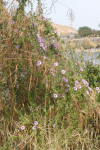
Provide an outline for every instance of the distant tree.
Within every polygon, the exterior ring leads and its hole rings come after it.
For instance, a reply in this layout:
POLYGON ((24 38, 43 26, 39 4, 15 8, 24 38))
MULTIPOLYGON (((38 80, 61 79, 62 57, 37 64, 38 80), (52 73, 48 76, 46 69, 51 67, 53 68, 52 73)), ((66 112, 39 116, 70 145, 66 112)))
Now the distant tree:
POLYGON ((78 33, 81 37, 85 37, 92 34, 93 33, 92 29, 86 26, 82 27, 80 27, 78 31, 78 33))

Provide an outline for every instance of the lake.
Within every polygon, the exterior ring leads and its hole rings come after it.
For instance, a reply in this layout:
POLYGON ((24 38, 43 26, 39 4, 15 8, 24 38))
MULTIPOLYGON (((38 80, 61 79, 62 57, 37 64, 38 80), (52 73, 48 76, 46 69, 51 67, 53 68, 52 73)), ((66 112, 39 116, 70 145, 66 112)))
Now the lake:
MULTIPOLYGON (((83 63, 82 64, 85 65, 87 61, 88 62, 89 61, 89 62, 92 62, 93 61, 93 63, 100 64, 100 57, 97 59, 98 56, 100 56, 100 51, 94 51, 92 52, 92 55, 88 51, 82 52, 82 56, 83 56, 83 63), (92 55, 93 55, 93 56, 92 55), (93 60, 92 60, 93 59, 93 60)), ((77 60, 78 59, 79 62, 81 62, 81 60, 80 60, 80 51, 77 51, 77 53, 76 53, 76 50, 73 50, 74 56, 73 57, 76 62, 77 60), (76 58, 77 57, 77 58, 76 58)), ((67 57, 70 58, 71 54, 69 54, 69 51, 63 51, 63 55, 65 55, 65 57, 67 57)))

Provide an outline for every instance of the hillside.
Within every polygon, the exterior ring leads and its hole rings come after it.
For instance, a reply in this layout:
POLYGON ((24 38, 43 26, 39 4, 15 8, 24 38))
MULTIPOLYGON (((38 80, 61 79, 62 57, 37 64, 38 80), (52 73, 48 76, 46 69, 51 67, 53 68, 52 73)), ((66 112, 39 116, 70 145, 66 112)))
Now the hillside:
POLYGON ((71 27, 65 26, 59 25, 61 24, 56 24, 52 22, 51 23, 52 25, 56 30, 58 34, 62 33, 62 35, 68 34, 70 32, 74 32, 72 33, 78 34, 78 31, 75 29, 71 27))

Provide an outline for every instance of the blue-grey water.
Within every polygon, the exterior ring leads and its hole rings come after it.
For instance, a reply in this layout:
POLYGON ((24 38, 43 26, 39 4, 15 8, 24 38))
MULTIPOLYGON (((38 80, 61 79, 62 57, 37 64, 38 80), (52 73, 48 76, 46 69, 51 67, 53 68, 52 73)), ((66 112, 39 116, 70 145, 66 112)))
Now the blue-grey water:
MULTIPOLYGON (((82 64, 85 65, 85 63, 89 61, 90 62, 97 63, 95 64, 100 64, 100 57, 98 60, 97 58, 100 54, 100 52, 92 52, 92 56, 90 53, 86 52, 82 52, 83 62, 82 64)), ((78 52, 76 54, 74 50, 73 57, 75 61, 77 61, 81 62, 80 57, 80 51, 76 51, 78 52), (77 58, 76 59, 76 57, 77 57, 77 58)), ((63 51, 64 56, 65 54, 66 59, 67 57, 70 58, 71 54, 69 54, 69 51, 63 51)))

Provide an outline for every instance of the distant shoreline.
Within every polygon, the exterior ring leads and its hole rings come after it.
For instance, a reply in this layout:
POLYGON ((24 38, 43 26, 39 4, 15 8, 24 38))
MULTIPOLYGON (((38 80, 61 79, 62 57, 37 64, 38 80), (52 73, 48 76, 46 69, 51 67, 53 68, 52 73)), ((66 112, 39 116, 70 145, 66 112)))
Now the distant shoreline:
MULTIPOLYGON (((88 51, 92 52, 90 51, 95 52, 100 52, 100 49, 93 48, 91 49, 84 50, 84 52, 90 52, 88 51)), ((77 51, 82 51, 80 50, 74 50, 77 51)))

